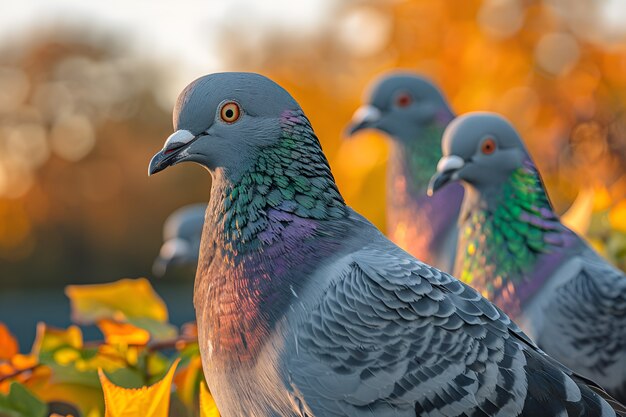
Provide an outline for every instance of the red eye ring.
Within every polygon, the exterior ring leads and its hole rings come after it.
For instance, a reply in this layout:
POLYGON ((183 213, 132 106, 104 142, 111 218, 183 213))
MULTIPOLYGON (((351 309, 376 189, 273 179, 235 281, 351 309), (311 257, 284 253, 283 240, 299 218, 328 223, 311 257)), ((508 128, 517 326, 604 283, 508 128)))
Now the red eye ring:
POLYGON ((488 137, 482 142, 481 147, 481 152, 486 155, 490 155, 494 153, 497 147, 496 143, 494 139, 490 137, 488 137))
POLYGON ((220 112, 220 117, 224 122, 229 123, 233 123, 239 119, 241 112, 239 105, 236 102, 232 101, 226 103, 221 107, 220 112))
POLYGON ((409 93, 405 92, 400 92, 395 98, 395 103, 398 107, 402 108, 407 107, 413 102, 413 98, 412 97, 409 93))

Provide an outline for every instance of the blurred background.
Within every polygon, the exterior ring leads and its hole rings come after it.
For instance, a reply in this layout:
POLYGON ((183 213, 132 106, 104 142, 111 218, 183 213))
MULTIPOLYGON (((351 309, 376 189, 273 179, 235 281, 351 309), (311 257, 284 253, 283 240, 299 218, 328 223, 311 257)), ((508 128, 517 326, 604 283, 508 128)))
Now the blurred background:
POLYGON ((384 185, 388 142, 379 134, 365 133, 355 140, 343 141, 342 132, 373 76, 393 68, 411 69, 430 77, 442 87, 456 113, 487 109, 505 114, 521 132, 542 171, 554 203, 561 212, 583 191, 591 210, 580 220, 588 226, 588 240, 614 262, 626 268, 626 4, 621 0, 447 0, 263 0, 154 2, 150 0, 93 2, 77 0, 24 0, 3 5, 0 15, 0 316, 28 351, 38 319, 55 326, 69 325, 69 307, 62 288, 67 284, 106 282, 125 277, 148 276, 168 304, 173 324, 193 320, 192 287, 194 271, 178 270, 156 280, 150 272, 162 241, 162 225, 168 214, 182 205, 209 200, 210 176, 198 166, 182 165, 164 175, 147 178, 148 161, 171 132, 171 110, 179 90, 196 77, 215 71, 253 71, 265 74, 286 87, 302 105, 319 135, 340 187, 349 204, 384 229, 384 185))

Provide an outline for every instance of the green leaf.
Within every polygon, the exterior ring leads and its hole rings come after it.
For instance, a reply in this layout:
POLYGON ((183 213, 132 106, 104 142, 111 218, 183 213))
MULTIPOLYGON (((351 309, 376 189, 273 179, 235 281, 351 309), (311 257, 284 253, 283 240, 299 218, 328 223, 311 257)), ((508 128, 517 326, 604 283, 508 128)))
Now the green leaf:
POLYGON ((30 392, 26 387, 14 381, 10 386, 9 393, 5 396, 0 394, 0 415, 10 417, 45 417, 47 413, 47 406, 30 392))
POLYGON ((109 380, 116 385, 125 388, 139 388, 145 385, 145 382, 142 374, 139 370, 131 368, 121 368, 108 373, 109 380))
POLYGON ((145 330, 150 333, 150 341, 155 342, 171 340, 177 337, 178 333, 176 327, 166 322, 159 321, 146 317, 135 317, 131 318, 128 318, 128 323, 145 330))

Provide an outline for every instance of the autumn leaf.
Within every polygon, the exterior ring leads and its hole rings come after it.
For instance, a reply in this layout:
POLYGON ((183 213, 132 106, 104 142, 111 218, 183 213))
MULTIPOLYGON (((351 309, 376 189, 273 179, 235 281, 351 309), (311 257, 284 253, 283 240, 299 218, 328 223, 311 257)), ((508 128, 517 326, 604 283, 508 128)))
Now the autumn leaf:
POLYGON ((188 359, 188 365, 175 375, 176 394, 183 404, 190 409, 194 407, 194 404, 198 395, 198 389, 200 384, 204 379, 201 361, 199 354, 188 359))
POLYGON ((139 345, 143 345, 147 344, 150 338, 150 333, 144 329, 140 328, 129 323, 122 323, 107 319, 103 319, 98 321, 97 325, 102 332, 105 338, 105 343, 110 344, 139 345))
POLYGON ((70 298, 72 313, 72 320, 79 324, 92 324, 103 319, 112 319, 118 321, 125 321, 131 318, 147 318, 162 322, 167 321, 168 317, 166 305, 153 289, 148 280, 142 278, 138 279, 123 279, 112 283, 88 285, 71 285, 66 288, 66 295, 70 298))
MULTIPOLYGON (((37 370, 48 370, 48 376, 44 375, 40 372, 34 372, 32 377, 23 382, 41 399, 47 402, 52 401, 61 401, 73 404, 80 409, 84 416, 101 416, 104 409, 102 393, 97 371, 100 368, 112 373, 127 367, 126 353, 105 344, 90 347, 86 347, 83 342, 82 331, 76 326, 70 326, 66 329, 54 328, 39 322, 37 329, 37 336, 32 350, 33 354, 45 367, 39 366, 37 370)), ((27 362, 25 357, 22 362, 27 362)))
POLYGON ((32 349, 32 354, 38 356, 44 353, 52 352, 63 347, 67 347, 75 349, 80 349, 83 345, 82 331, 76 326, 72 325, 65 329, 60 329, 48 326, 44 323, 40 322, 37 325, 36 337, 32 349))
POLYGON ((19 352, 19 347, 16 339, 10 332, 5 324, 0 322, 0 360, 4 359, 7 360, 19 352))
POLYGON ((205 381, 202 381, 200 385, 200 417, 219 417, 220 415, 213 397, 210 393, 205 381))
POLYGON ((134 317, 128 319, 128 323, 138 328, 146 330, 150 336, 150 341, 154 342, 167 341, 171 340, 177 337, 178 333, 177 328, 169 323, 155 320, 155 319, 144 317, 134 317))
POLYGON ((112 383, 103 371, 99 370, 100 379, 104 394, 105 404, 105 417, 134 417, 138 416, 149 417, 167 417, 169 408, 172 380, 180 359, 176 359, 165 376, 158 382, 150 386, 139 388, 123 388, 112 383))
POLYGON ((104 408, 103 404, 102 391, 100 387, 96 388, 78 384, 54 383, 50 382, 39 386, 33 387, 32 390, 41 400, 48 402, 65 402, 70 404, 81 411, 81 415, 85 417, 102 417, 104 408))
POLYGON ((68 286, 66 292, 71 301, 73 320, 79 323, 86 324, 97 323, 104 335, 107 343, 121 345, 146 345, 148 341, 157 342, 168 341, 176 338, 178 333, 176 327, 167 322, 167 310, 165 304, 153 289, 148 281, 144 279, 131 280, 125 279, 113 283, 105 284, 78 286, 68 286))
POLYGON ((39 364, 37 358, 33 355, 27 355, 17 354, 8 361, 0 361, 0 393, 8 393, 10 389, 10 385, 14 382, 18 382, 28 386, 34 381, 40 380, 42 376, 46 377, 49 373, 49 371, 39 364))
POLYGON ((40 400, 22 385, 14 381, 10 386, 9 393, 5 395, 0 394, 0 416, 21 417, 46 417, 47 408, 46 404, 40 400))

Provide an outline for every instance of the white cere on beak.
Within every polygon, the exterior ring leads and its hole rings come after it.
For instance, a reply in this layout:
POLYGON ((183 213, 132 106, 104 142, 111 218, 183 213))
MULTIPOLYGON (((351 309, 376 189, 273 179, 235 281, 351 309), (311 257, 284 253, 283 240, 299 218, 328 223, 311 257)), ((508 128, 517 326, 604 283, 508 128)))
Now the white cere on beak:
POLYGON ((177 148, 188 143, 196 137, 188 130, 177 130, 167 138, 164 145, 164 149, 177 148))
POLYGON ((355 112, 352 119, 355 124, 359 123, 368 122, 374 122, 380 119, 381 113, 379 109, 373 106, 369 105, 365 105, 358 108, 355 112))
POLYGON ((446 156, 441 158, 437 165, 437 172, 442 173, 453 170, 458 170, 464 166, 464 160, 460 157, 455 155, 446 156))

